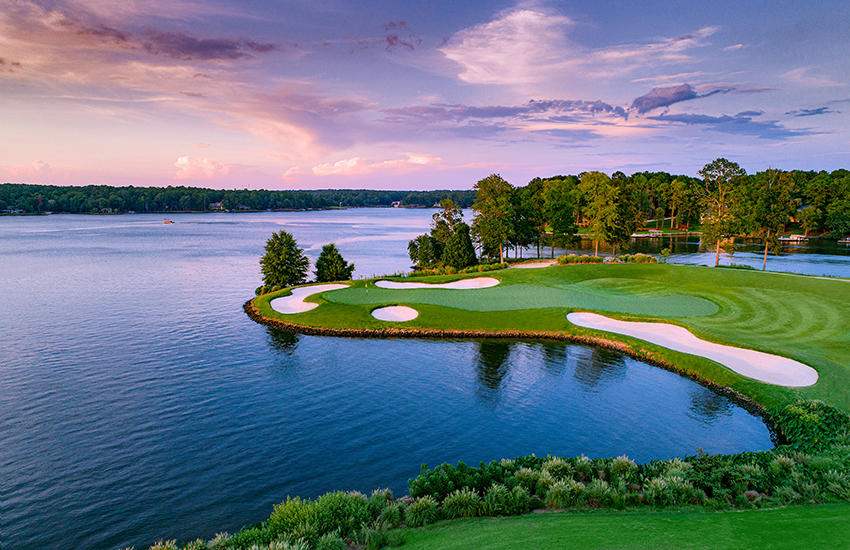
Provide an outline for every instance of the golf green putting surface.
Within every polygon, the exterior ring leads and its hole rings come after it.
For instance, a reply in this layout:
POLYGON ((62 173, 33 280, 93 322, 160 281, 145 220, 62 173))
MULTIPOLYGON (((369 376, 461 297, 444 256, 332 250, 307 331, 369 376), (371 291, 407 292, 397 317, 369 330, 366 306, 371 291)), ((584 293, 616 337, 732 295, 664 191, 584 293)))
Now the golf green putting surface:
MULTIPOLYGON (((764 405, 778 405, 798 397, 821 400, 850 411, 850 392, 846 391, 850 372, 850 285, 847 280, 681 265, 637 264, 592 264, 548 267, 544 269, 509 269, 485 273, 500 283, 490 288, 451 289, 447 288, 390 289, 375 287, 375 280, 352 281, 349 287, 308 297, 307 301, 320 304, 310 311, 288 315, 276 313, 269 303, 287 290, 257 297, 245 307, 256 321, 292 331, 347 336, 467 338, 471 337, 552 338, 602 345, 617 344, 617 349, 673 368, 690 376, 728 387, 764 405), (682 327, 704 341, 786 357, 817 370, 817 382, 810 386, 793 388, 767 384, 745 377, 709 359, 672 350, 633 337, 572 325, 566 315, 575 311, 595 312, 624 321, 661 321, 682 327), (370 312, 385 306, 408 306, 419 312, 416 318, 403 323, 378 320, 370 312)), ((398 282, 444 283, 483 276, 477 273, 465 275, 398 278, 398 282)))
POLYGON ((719 310, 716 304, 703 298, 683 295, 643 296, 621 293, 604 293, 586 285, 574 285, 577 289, 523 284, 486 288, 454 290, 417 288, 413 289, 351 288, 329 292, 325 296, 329 302, 356 305, 363 305, 396 302, 410 304, 426 304, 450 307, 472 311, 502 311, 547 308, 562 308, 583 309, 662 317, 710 316, 719 310))

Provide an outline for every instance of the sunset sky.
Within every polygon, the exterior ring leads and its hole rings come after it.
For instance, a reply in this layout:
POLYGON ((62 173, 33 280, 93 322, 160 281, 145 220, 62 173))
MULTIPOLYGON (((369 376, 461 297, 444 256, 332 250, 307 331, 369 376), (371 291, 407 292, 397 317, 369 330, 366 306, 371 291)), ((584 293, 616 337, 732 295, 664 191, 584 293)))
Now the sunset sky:
POLYGON ((515 185, 525 185, 531 178, 591 170, 635 172, 647 170, 691 174, 719 155, 736 161, 747 170, 850 168, 850 3, 845 0, 807 2, 726 0, 706 2, 580 0, 569 2, 318 0, 0 0, 0 182, 130 185, 180 185, 244 189, 376 188, 391 189, 467 189, 486 175, 498 173, 515 185))

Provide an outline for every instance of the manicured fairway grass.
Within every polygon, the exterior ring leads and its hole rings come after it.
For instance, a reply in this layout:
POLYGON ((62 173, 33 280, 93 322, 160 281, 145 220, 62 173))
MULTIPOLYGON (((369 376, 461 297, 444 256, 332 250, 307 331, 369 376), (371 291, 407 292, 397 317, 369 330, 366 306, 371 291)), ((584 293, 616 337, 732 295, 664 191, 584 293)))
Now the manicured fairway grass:
POLYGON ((791 508, 713 513, 701 509, 693 510, 654 512, 625 512, 595 511, 534 514, 502 518, 482 518, 444 522, 418 530, 408 532, 404 550, 507 550, 634 549, 755 550, 843 549, 850 548, 850 504, 791 508))
MULTIPOLYGON (((555 336, 592 336, 626 343, 635 351, 644 352, 724 386, 729 386, 767 406, 785 403, 794 398, 821 399, 850 412, 850 280, 690 266, 647 264, 591 264, 508 270, 486 273, 502 283, 489 289, 461 290, 432 289, 399 290, 375 288, 373 280, 353 282, 350 288, 308 298, 323 305, 309 312, 292 315, 279 315, 267 305, 271 299, 288 291, 263 295, 253 302, 263 316, 310 327, 368 329, 399 328, 478 331, 490 333, 518 331, 551 334, 555 336), (709 360, 675 352, 628 337, 576 327, 566 320, 566 314, 574 310, 593 311, 625 320, 656 320, 683 325, 701 338, 718 343, 747 348, 789 357, 814 367, 819 373, 819 381, 809 388, 789 389, 749 380, 709 360), (374 308, 387 305, 408 305, 421 313, 415 320, 399 323, 378 321, 370 315, 374 308)), ((416 279, 431 282, 455 281, 459 275, 416 279)))

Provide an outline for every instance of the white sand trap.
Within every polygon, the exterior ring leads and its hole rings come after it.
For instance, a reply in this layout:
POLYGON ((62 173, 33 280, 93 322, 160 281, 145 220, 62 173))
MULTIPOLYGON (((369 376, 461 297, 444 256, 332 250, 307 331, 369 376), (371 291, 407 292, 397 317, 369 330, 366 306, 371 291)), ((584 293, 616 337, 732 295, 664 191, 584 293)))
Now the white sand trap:
POLYGON ((378 320, 396 322, 410 321, 416 318, 419 313, 414 309, 404 306, 390 306, 388 307, 378 308, 372 312, 372 316, 378 320))
POLYGON ((578 326, 621 334, 638 338, 677 351, 707 358, 717 362, 744 376, 771 384, 793 387, 803 387, 813 385, 818 379, 818 373, 813 368, 801 363, 787 358, 755 351, 712 343, 698 338, 685 328, 665 323, 629 322, 616 320, 596 314, 584 312, 574 312, 567 315, 568 321, 578 326))
POLYGON ((293 289, 291 295, 273 299, 270 303, 271 307, 277 312, 285 314, 292 314, 304 312, 311 310, 320 305, 315 303, 307 303, 303 301, 306 297, 327 291, 345 289, 349 285, 339 284, 325 284, 323 285, 310 286, 293 289))
POLYGON ((436 284, 413 282, 377 281, 374 286, 389 289, 409 289, 432 288, 457 289, 476 289, 493 287, 499 284, 499 280, 491 277, 477 277, 479 278, 464 279, 448 283, 436 284))
POLYGON ((539 268, 551 266, 556 265, 557 261, 553 259, 548 260, 544 260, 524 263, 510 266, 512 268, 539 268))

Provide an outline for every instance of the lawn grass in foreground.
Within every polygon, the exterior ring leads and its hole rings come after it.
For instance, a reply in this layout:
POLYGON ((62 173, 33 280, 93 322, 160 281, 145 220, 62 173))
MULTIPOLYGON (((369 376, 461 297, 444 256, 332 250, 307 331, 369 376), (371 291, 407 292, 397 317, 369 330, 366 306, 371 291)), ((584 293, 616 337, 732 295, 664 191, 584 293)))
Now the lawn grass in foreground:
POLYGON ((500 518, 481 518, 444 522, 418 530, 411 530, 406 533, 405 550, 488 550, 653 549, 747 550, 766 549, 850 549, 850 504, 800 507, 712 513, 702 509, 652 512, 648 511, 626 512, 598 511, 549 513, 500 518))

